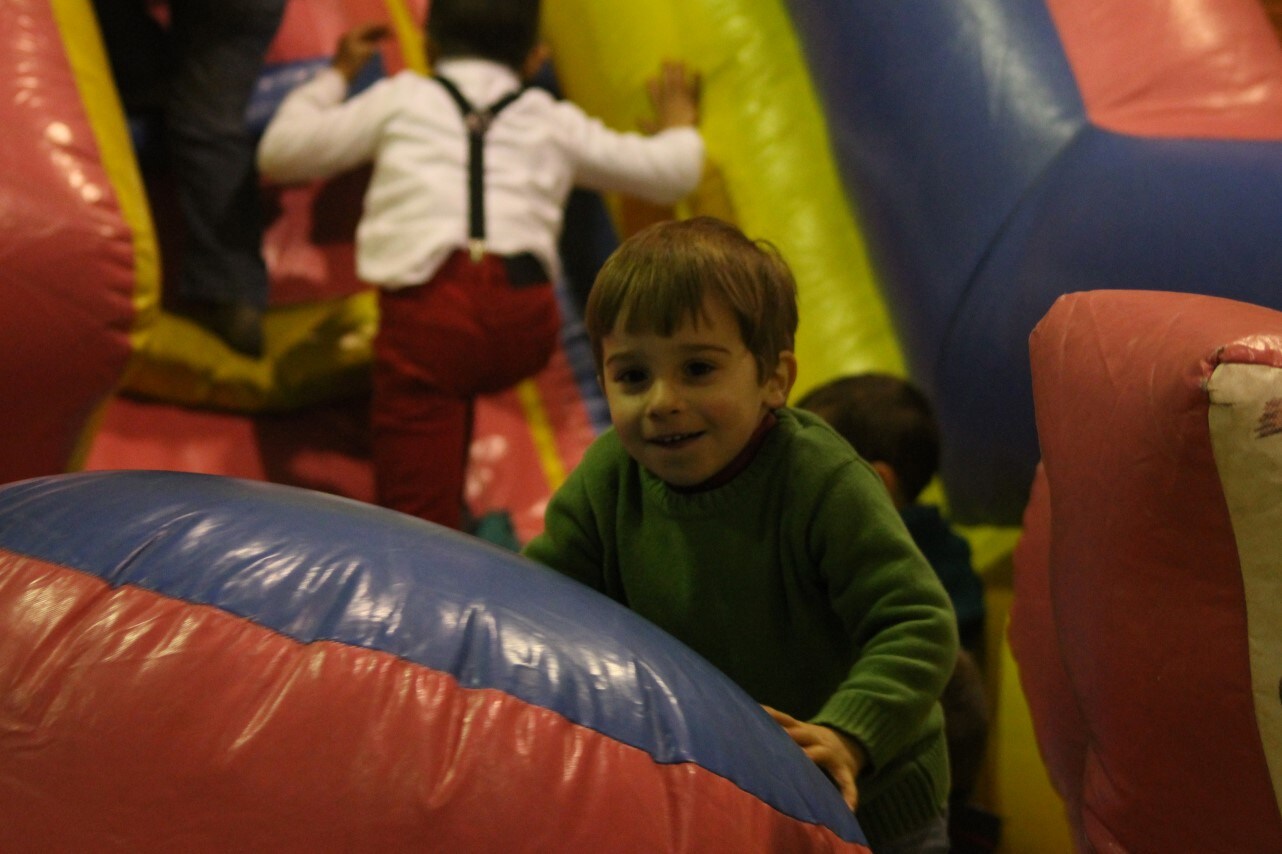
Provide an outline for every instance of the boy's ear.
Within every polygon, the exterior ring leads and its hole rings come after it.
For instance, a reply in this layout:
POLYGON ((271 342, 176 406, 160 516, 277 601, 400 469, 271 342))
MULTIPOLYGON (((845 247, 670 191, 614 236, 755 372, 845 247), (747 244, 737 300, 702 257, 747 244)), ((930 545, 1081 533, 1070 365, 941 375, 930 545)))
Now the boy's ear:
POLYGON ((765 398, 767 405, 771 408, 779 408, 785 405, 791 390, 795 382, 797 373, 797 361, 795 355, 792 351, 781 351, 778 358, 775 368, 767 378, 764 384, 766 394, 765 398))
POLYGON ((871 466, 881 478, 897 509, 903 506, 898 476, 893 467, 884 461, 869 461, 871 466))
POLYGON ((550 59, 551 51, 546 44, 539 42, 528 53, 521 69, 521 76, 524 81, 528 81, 535 77, 545 63, 550 59))

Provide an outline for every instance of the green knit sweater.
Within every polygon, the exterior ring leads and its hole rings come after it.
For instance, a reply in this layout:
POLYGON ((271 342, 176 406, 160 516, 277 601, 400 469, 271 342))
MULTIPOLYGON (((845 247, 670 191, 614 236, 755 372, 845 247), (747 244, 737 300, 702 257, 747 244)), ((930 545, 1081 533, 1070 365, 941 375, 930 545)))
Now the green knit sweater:
POLYGON ((726 485, 692 494, 675 491, 629 458, 613 430, 601 435, 549 504, 543 533, 526 546, 525 554, 610 596, 661 627, 716 665, 758 702, 850 734, 864 746, 871 761, 859 779, 860 803, 857 815, 870 841, 895 839, 941 813, 949 785, 942 715, 937 700, 952 670, 958 644, 955 619, 945 591, 911 539, 876 473, 823 421, 807 412, 783 408, 752 462, 726 485))

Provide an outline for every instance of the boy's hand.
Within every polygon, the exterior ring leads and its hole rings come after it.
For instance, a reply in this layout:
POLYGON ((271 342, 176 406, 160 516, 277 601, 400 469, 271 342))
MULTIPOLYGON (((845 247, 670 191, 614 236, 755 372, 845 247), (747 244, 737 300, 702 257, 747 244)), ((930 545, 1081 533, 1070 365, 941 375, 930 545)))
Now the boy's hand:
POLYGON ((699 75, 688 71, 683 62, 669 61, 662 64, 659 75, 647 81, 646 88, 656 116, 653 120, 644 120, 639 124, 646 133, 654 133, 667 128, 695 126, 699 122, 700 80, 699 75))
POLYGON ((826 726, 806 723, 767 706, 762 706, 767 712, 804 751, 809 758, 825 771, 837 786, 850 809, 854 811, 858 804, 857 778, 867 759, 863 749, 854 739, 826 726))
POLYGON ((341 37, 334 57, 331 64, 350 83, 365 65, 379 49, 379 43, 391 33, 387 25, 379 23, 365 23, 352 28, 341 37))

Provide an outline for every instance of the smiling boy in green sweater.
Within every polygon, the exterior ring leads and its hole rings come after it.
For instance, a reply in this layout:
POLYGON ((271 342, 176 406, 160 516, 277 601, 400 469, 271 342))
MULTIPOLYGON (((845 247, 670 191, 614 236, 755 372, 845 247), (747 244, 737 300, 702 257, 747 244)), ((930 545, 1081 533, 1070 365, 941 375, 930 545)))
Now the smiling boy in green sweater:
POLYGON ((761 703, 841 790, 876 851, 947 851, 946 804, 949 781, 939 696, 952 670, 958 644, 956 623, 947 595, 909 536, 876 473, 822 419, 784 406, 797 372, 793 344, 797 321, 795 283, 776 251, 718 220, 701 217, 651 226, 625 242, 605 264, 589 296, 585 320, 614 426, 596 441, 547 507, 545 531, 526 547, 525 554, 606 594, 655 623, 711 661, 761 703))

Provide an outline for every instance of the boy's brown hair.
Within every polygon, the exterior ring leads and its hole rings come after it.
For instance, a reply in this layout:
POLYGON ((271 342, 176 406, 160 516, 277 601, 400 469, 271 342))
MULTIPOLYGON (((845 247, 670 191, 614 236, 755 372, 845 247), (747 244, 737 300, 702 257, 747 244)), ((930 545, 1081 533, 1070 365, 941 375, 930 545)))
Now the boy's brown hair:
POLYGON ((538 41, 540 0, 432 0, 426 30, 435 60, 452 57, 472 56, 493 60, 520 72, 527 57, 538 41))
POLYGON ((599 372, 602 358, 602 341, 622 319, 627 332, 652 332, 668 337, 683 321, 704 322, 704 305, 707 298, 720 299, 736 317, 745 346, 754 356, 762 380, 777 366, 780 352, 793 350, 798 318, 795 280, 788 266, 771 243, 746 237, 737 227, 716 218, 706 216, 654 224, 628 238, 606 261, 591 288, 585 312, 585 324, 599 372))

